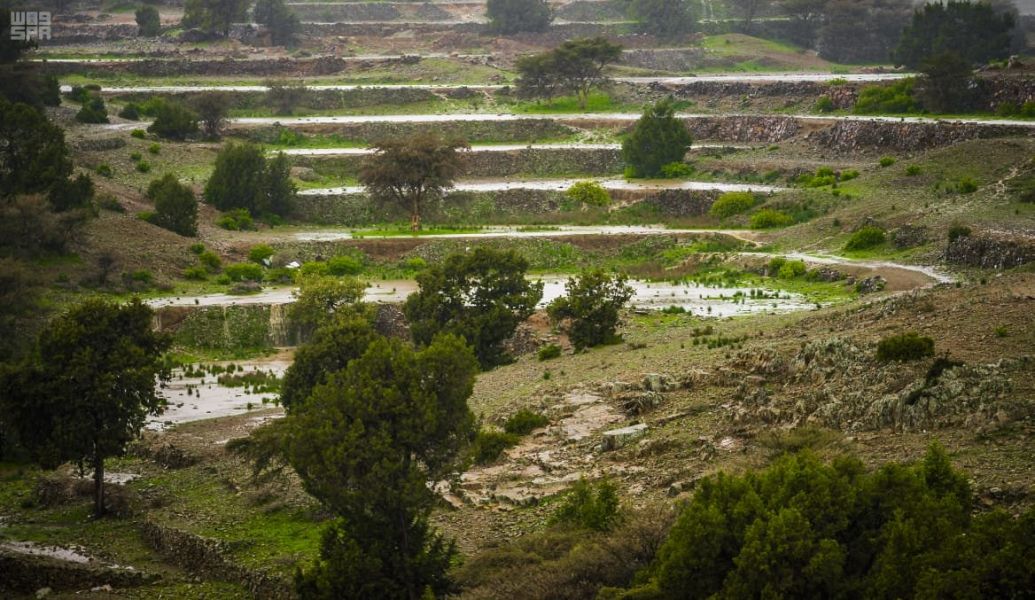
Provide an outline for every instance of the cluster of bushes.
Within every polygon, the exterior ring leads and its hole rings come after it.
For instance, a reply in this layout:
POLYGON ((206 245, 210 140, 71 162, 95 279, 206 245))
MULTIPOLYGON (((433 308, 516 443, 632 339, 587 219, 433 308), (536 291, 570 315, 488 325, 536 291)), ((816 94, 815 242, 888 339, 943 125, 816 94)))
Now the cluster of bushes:
POLYGON ((753 229, 765 229, 790 226, 795 222, 794 218, 784 212, 770 208, 763 208, 751 216, 750 221, 750 227, 753 229))
POLYGON ((222 261, 218 255, 214 252, 205 248, 204 244, 198 243, 194 243, 189 247, 189 251, 198 258, 199 265, 188 267, 183 274, 184 279, 202 281, 207 280, 210 275, 219 273, 222 268, 222 261))
POLYGON ((257 215, 269 221, 288 216, 293 206, 296 189, 290 178, 290 163, 283 153, 268 161, 261 147, 253 144, 237 144, 231 143, 223 147, 216 158, 214 172, 206 184, 204 194, 205 201, 223 211, 244 209, 251 215, 257 215))
POLYGON ((812 174, 806 173, 799 176, 795 179, 795 182, 805 187, 824 187, 828 186, 837 187, 838 183, 854 179, 859 176, 859 171, 852 169, 848 169, 840 171, 835 171, 829 167, 822 167, 812 174))
POLYGON ((81 104, 81 108, 77 113, 75 117, 78 122, 85 123, 109 123, 107 109, 102 97, 99 94, 101 87, 94 84, 88 84, 83 86, 75 85, 66 95, 66 97, 81 104))
POLYGON ((197 236, 197 220, 198 204, 193 192, 188 186, 180 183, 174 175, 166 174, 162 178, 153 180, 148 187, 146 196, 154 203, 155 210, 146 217, 149 222, 184 236, 197 236))
POLYGON ((551 320, 566 333, 577 351, 604 344, 614 343, 622 339, 615 333, 620 321, 620 311, 633 295, 634 291, 627 283, 625 275, 610 274, 600 269, 583 272, 578 278, 570 278, 566 283, 566 295, 553 300, 547 307, 547 312, 551 320))
POLYGON ((853 111, 857 114, 905 114, 919 112, 919 107, 914 97, 915 80, 911 78, 905 78, 888 85, 876 85, 866 86, 861 89, 853 111))
POLYGON ((481 429, 475 436, 470 449, 470 455, 473 461, 478 464, 487 464, 496 461, 504 450, 517 444, 522 436, 529 434, 535 429, 548 425, 550 420, 543 415, 523 408, 506 420, 501 431, 494 429, 481 429))
POLYGON ((255 229, 255 225, 253 217, 248 209, 242 208, 228 211, 219 217, 216 221, 216 225, 224 229, 232 231, 246 231, 255 229))
POLYGON ((998 104, 995 111, 996 115, 1004 117, 1014 117, 1035 118, 1035 101, 1028 100, 1021 105, 1009 101, 998 104))
POLYGON ((610 195, 605 188, 598 183, 590 180, 591 181, 580 181, 573 184, 566 192, 566 197, 574 203, 581 206, 604 207, 610 205, 611 201, 610 195))
POLYGON ((766 272, 772 277, 777 277, 783 279, 794 279, 805 275, 807 270, 805 263, 800 260, 788 260, 783 257, 773 257, 768 264, 766 272))
POLYGON ((932 338, 925 336, 921 336, 916 332, 908 332, 903 334, 886 337, 879 342, 876 355, 878 360, 885 362, 904 362, 913 361, 932 356, 934 352, 934 342, 932 338))
POLYGON ((752 208, 757 204, 757 198, 752 192, 726 192, 719 196, 709 209, 709 213, 712 217, 723 219, 746 212, 752 208))

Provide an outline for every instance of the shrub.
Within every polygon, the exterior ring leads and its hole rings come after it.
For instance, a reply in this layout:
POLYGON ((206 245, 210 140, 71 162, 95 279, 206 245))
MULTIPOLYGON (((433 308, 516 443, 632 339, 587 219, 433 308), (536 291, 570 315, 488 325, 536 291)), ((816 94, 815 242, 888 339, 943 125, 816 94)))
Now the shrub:
POLYGON ((198 118, 196 114, 182 105, 173 101, 165 100, 158 103, 154 122, 148 127, 148 131, 161 137, 176 140, 183 140, 199 131, 198 118))
POLYGON ((507 35, 520 32, 541 32, 547 30, 553 18, 553 12, 546 0, 488 0, 486 7, 486 15, 489 20, 489 27, 492 32, 507 35))
POLYGON ((561 357, 561 346, 554 344, 549 344, 539 348, 537 353, 538 361, 544 361, 561 357))
POLYGON ((183 275, 184 279, 202 281, 207 280, 208 276, 208 272, 203 266, 192 266, 184 270, 183 275))
POLYGON ((142 154, 139 152, 135 151, 130 153, 130 159, 135 162, 140 161, 142 158, 142 154))
POLYGON ((205 248, 204 244, 200 243, 193 243, 188 248, 191 253, 195 255, 199 255, 205 252, 205 248))
POLYGON ((950 243, 964 237, 967 237, 971 235, 971 229, 967 226, 959 224, 953 224, 948 231, 948 239, 950 243))
POLYGON ((770 259, 768 266, 766 271, 769 276, 773 277, 777 276, 780 270, 787 261, 786 257, 777 256, 770 259))
POLYGON ((78 122, 95 124, 100 123, 108 123, 107 111, 103 99, 97 96, 90 96, 82 105, 80 110, 75 117, 78 122))
POLYGON ((592 484, 581 478, 566 495, 564 500, 551 517, 551 522, 565 524, 594 531, 608 531, 620 521, 620 505, 616 486, 607 479, 592 484))
POLYGON ((807 269, 803 261, 797 260, 799 261, 786 261, 782 264, 777 272, 780 279, 793 279, 805 275, 807 269))
POLYGON ((98 208, 120 213, 125 213, 126 211, 125 207, 111 194, 102 194, 97 198, 95 202, 98 208))
POLYGON ((885 168, 895 164, 896 160, 894 157, 888 156, 884 156, 879 159, 879 167, 885 168))
POLYGON ((872 226, 864 226, 855 232, 849 239, 845 246, 845 250, 861 250, 873 248, 886 242, 886 235, 884 230, 878 227, 872 226))
POLYGON ((978 183, 972 177, 964 177, 957 182, 956 188, 958 193, 963 194, 969 194, 975 192, 978 188, 978 183))
POLYGON ((329 273, 337 276, 356 275, 362 272, 363 268, 363 261, 358 257, 350 255, 341 255, 332 257, 327 262, 327 269, 329 273))
POLYGON ((523 408, 506 420, 503 427, 506 433, 523 436, 528 434, 535 429, 548 425, 550 421, 546 416, 523 408))
POLYGON ((832 100, 829 96, 823 96, 818 98, 814 106, 815 111, 819 112, 826 113, 830 112, 834 110, 834 104, 832 100))
POLYGON ((254 221, 250 213, 247 209, 238 209, 227 212, 216 221, 217 226, 229 230, 249 230, 254 229, 254 221))
POLYGON ((496 461, 504 450, 517 444, 519 440, 519 436, 509 433, 492 430, 480 430, 476 435, 472 443, 471 454, 475 463, 480 464, 487 464, 496 461))
POLYGON ((611 201, 611 197, 605 188, 595 181, 580 181, 575 183, 567 190, 566 195, 569 199, 576 203, 589 206, 608 206, 611 201))
POLYGON ((152 143, 148 148, 148 152, 151 154, 156 155, 160 153, 160 144, 156 143, 152 143))
POLYGON ((140 160, 142 161, 137 162, 136 166, 136 170, 142 173, 148 173, 151 169, 151 165, 146 161, 140 160))
POLYGON ((578 278, 569 278, 566 284, 566 296, 557 298, 548 305, 547 312, 554 323, 565 323, 562 327, 577 350, 617 341, 616 329, 620 321, 619 311, 633 295, 634 291, 627 283, 625 276, 609 274, 600 269, 582 272, 578 278))
POLYGON ((252 247, 249 251, 249 260, 255 263, 263 264, 273 256, 275 252, 273 248, 266 244, 260 244, 252 247))
POLYGON ((661 175, 663 178, 674 179, 691 177, 694 173, 694 168, 690 165, 684 162, 679 161, 666 164, 661 167, 661 175))
POLYGON ((876 358, 883 362, 897 361, 902 362, 917 360, 934 355, 934 342, 932 338, 920 335, 914 331, 903 334, 884 338, 878 344, 876 358))
POLYGON ((261 282, 263 278, 263 271, 261 266, 254 263, 236 263, 225 266, 224 273, 232 282, 249 281, 261 282))
POLYGON ((913 78, 906 78, 889 85, 875 85, 863 87, 852 111, 858 114, 902 113, 909 113, 917 111, 918 107, 914 97, 914 86, 915 82, 913 78))
POLYGON ((721 219, 740 214, 749 210, 756 204, 756 197, 750 192, 726 192, 719 196, 709 209, 709 214, 714 217, 721 219))
POLYGON ((908 165, 905 171, 906 175, 911 177, 919 175, 923 171, 919 165, 908 165))
POLYGON ((130 134, 133 138, 141 139, 145 138, 146 134, 145 130, 139 129, 133 129, 130 134))
POLYGON ((126 104, 117 115, 121 118, 135 121, 139 120, 140 116, 138 105, 132 102, 126 104))
POLYGON ((192 190, 178 181, 174 175, 167 174, 161 178, 151 181, 147 191, 147 197, 154 203, 155 213, 150 222, 184 236, 195 236, 197 232, 197 214, 198 208, 197 201, 192 190))
POLYGON ((161 27, 159 11, 155 6, 145 5, 137 9, 135 13, 136 22, 138 26, 139 35, 145 37, 154 37, 160 34, 161 27))
POLYGON ((839 173, 837 178, 841 181, 848 181, 857 178, 859 175, 859 171, 852 169, 846 169, 839 173))
POLYGON ((675 106, 671 99, 666 99, 648 108, 637 122, 632 132, 624 141, 622 147, 623 157, 633 177, 655 177, 661 175, 663 167, 674 162, 681 162, 692 143, 692 138, 683 121, 675 116, 675 106))
POLYGON ((98 165, 95 170, 97 174, 107 178, 111 178, 113 176, 113 172, 110 166, 106 163, 101 163, 103 164, 98 165))
POLYGON ((222 266, 221 258, 214 252, 210 250, 203 250, 198 257, 201 264, 210 272, 218 272, 222 266))
POLYGON ((789 226, 794 223, 793 218, 783 212, 768 208, 765 208, 752 215, 750 221, 750 227, 753 229, 764 229, 789 226))
POLYGON ((126 274, 125 279, 130 282, 141 283, 139 284, 149 285, 153 282, 154 278, 152 273, 145 269, 141 269, 126 274))

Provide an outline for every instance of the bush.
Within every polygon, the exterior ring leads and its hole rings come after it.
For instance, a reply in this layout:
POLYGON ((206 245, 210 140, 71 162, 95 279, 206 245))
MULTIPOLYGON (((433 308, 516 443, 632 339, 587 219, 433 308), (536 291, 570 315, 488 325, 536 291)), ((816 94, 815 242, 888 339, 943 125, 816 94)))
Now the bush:
POLYGON ((249 260, 255 263, 263 264, 273 256, 275 252, 273 248, 266 244, 260 244, 252 247, 249 251, 249 260))
POLYGON ((919 175, 923 171, 919 165, 908 165, 905 171, 906 175, 911 177, 919 175))
POLYGON ((160 144, 156 143, 152 143, 148 148, 148 152, 151 154, 156 155, 160 153, 160 144))
POLYGON ((616 486, 605 478, 594 485, 581 478, 569 491, 561 504, 551 517, 551 522, 565 524, 594 531, 610 531, 620 520, 620 505, 616 486))
POLYGON ((139 120, 140 116, 138 105, 132 102, 126 104, 118 113, 119 118, 135 121, 139 120))
POLYGON ((106 163, 102 163, 96 167, 95 171, 97 174, 107 178, 111 178, 113 176, 113 172, 110 166, 106 163))
POLYGON ((819 112, 826 113, 830 112, 834 110, 834 104, 832 100, 829 96, 822 96, 818 98, 814 106, 815 111, 819 112))
POLYGON ((184 270, 183 275, 184 278, 190 280, 203 281, 208 279, 208 272, 203 266, 193 266, 184 270))
POLYGON ((363 262, 359 257, 348 255, 332 256, 327 262, 327 269, 329 273, 337 276, 356 275, 362 272, 363 268, 363 262))
POLYGON ((486 7, 486 15, 489 20, 489 27, 492 32, 507 35, 520 32, 541 32, 547 30, 553 18, 553 12, 546 0, 488 0, 486 7))
POLYGON ((151 221, 154 224, 184 236, 195 236, 197 232, 197 214, 198 208, 197 201, 192 190, 178 181, 174 175, 167 174, 161 178, 151 181, 147 191, 147 197, 154 203, 155 213, 151 221))
POLYGON ((577 350, 617 341, 616 329, 620 321, 619 311, 633 295, 633 289, 627 285, 625 276, 609 274, 600 269, 582 272, 578 278, 569 278, 566 284, 566 296, 555 299, 547 306, 547 312, 554 323, 563 323, 562 327, 577 350))
POLYGON ((870 249, 885 243, 886 239, 886 235, 884 230, 878 227, 872 226, 864 226, 855 232, 849 239, 844 248, 851 251, 858 250, 870 249))
POLYGON ((130 134, 133 138, 141 139, 145 138, 146 134, 145 130, 139 129, 133 129, 130 134))
POLYGON ((777 272, 778 277, 782 279, 793 279, 805 275, 807 269, 805 263, 799 260, 797 261, 785 261, 779 268, 777 272))
POLYGON ((263 271, 261 266, 254 263, 236 263, 225 266, 224 273, 232 282, 249 281, 261 282, 263 278, 263 271))
POLYGON ((914 95, 914 88, 915 82, 913 78, 905 78, 889 85, 881 84, 863 87, 853 110, 856 114, 878 114, 885 113, 902 114, 916 112, 918 108, 914 95))
POLYGON ((569 199, 576 203, 589 206, 608 206, 611 201, 611 197, 605 188, 595 181, 580 181, 575 183, 567 190, 566 195, 569 199))
POLYGON ((683 121, 675 116, 675 105, 671 99, 665 99, 646 109, 629 136, 623 141, 622 148, 623 158, 628 166, 633 177, 656 177, 662 175, 662 168, 674 162, 682 162, 692 143, 692 138, 683 121))
POLYGON ((80 110, 75 117, 78 122, 94 124, 101 123, 108 123, 107 109, 102 98, 95 96, 90 96, 82 105, 80 110))
POLYGON ((876 358, 883 362, 897 361, 902 362, 917 360, 934 355, 934 342, 932 338, 920 335, 914 331, 903 334, 884 338, 878 344, 876 358))
POLYGON ((199 131, 198 116, 186 107, 174 101, 165 100, 158 103, 154 122, 148 127, 148 131, 161 137, 176 140, 183 140, 199 131))
POLYGON ((752 215, 750 221, 750 227, 753 229, 764 229, 788 226, 794 224, 794 219, 783 212, 768 208, 765 208, 752 215))
POLYGON ((136 166, 136 170, 142 173, 148 173, 151 169, 151 165, 146 161, 140 160, 142 161, 137 162, 136 166))
POLYGON ((549 344, 540 348, 537 352, 538 361, 544 361, 559 358, 561 355, 561 347, 555 344, 549 344))
POLYGON ((663 178, 674 179, 691 177, 694 173, 694 168, 689 164, 679 161, 681 162, 674 162, 663 165, 661 169, 661 175, 663 178))
POLYGON ((480 464, 487 464, 496 461, 504 450, 517 444, 519 440, 519 436, 509 433, 492 430, 480 430, 476 435, 471 448, 472 457, 475 463, 480 464))
POLYGON ((709 214, 713 217, 721 219, 743 213, 753 208, 756 203, 756 197, 750 192, 726 192, 719 196, 709 209, 709 214))
POLYGON ((200 263, 210 272, 218 272, 222 266, 222 262, 219 256, 214 252, 210 250, 204 250, 198 256, 200 263))
POLYGON ((950 243, 955 241, 961 238, 970 236, 972 232, 970 228, 964 225, 958 224, 953 224, 948 231, 948 239, 950 243))
POLYGON ((129 157, 130 157, 131 161, 136 162, 141 160, 143 155, 139 152, 135 151, 130 153, 129 157))
POLYGON ((136 10, 135 15, 139 35, 145 37, 154 37, 159 35, 161 30, 160 15, 156 7, 148 5, 144 5, 136 10))
POLYGON ((506 433, 523 436, 528 434, 535 429, 548 425, 550 421, 545 416, 526 409, 522 409, 507 419, 503 427, 506 433))
POLYGON ((894 157, 888 156, 884 156, 879 159, 879 167, 885 168, 895 164, 896 160, 894 157))
POLYGON ((192 254, 197 255, 201 255, 206 250, 204 244, 197 242, 199 243, 194 243, 189 246, 189 250, 192 254))
POLYGON ((973 193, 978 190, 978 185, 977 181, 970 177, 964 177, 957 182, 956 188, 958 193, 963 194, 968 194, 973 193))
POLYGON ((250 213, 247 209, 238 209, 227 212, 216 221, 217 226, 229 230, 250 230, 254 229, 254 221, 250 213))

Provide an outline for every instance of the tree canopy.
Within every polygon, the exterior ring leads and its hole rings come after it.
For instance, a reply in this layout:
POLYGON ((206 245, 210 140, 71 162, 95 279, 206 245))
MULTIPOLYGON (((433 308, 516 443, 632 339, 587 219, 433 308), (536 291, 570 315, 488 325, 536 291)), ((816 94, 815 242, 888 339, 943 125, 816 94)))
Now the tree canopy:
POLYGON ((383 140, 373 145, 374 153, 365 159, 360 168, 359 179, 374 199, 397 204, 410 212, 412 231, 420 231, 422 214, 429 202, 440 199, 444 190, 452 185, 463 167, 463 157, 457 150, 470 148, 466 142, 459 140, 446 140, 435 134, 429 133, 407 138, 398 138, 383 140))
POLYGON ((165 174, 164 176, 151 182, 147 190, 147 197, 154 203, 155 209, 151 222, 159 226, 184 236, 192 237, 197 235, 197 216, 198 208, 197 201, 192 190, 185 185, 181 184, 173 174, 165 174))
POLYGON ((528 261, 514 251, 501 251, 480 247, 470 252, 450 255, 442 264, 432 266, 416 275, 419 290, 407 298, 403 310, 410 324, 413 340, 420 345, 428 345, 439 333, 449 333, 461 336, 471 345, 482 368, 490 368, 508 361, 501 344, 512 336, 518 324, 531 315, 542 296, 543 284, 527 281, 528 261))
POLYGON ((681 163, 692 143, 692 138, 684 123, 675 114, 675 107, 670 97, 647 108, 635 125, 633 130, 622 143, 622 154, 632 177, 657 177, 663 175, 663 167, 672 163, 681 163))
POLYGON ((8 197, 13 195, 46 192, 57 181, 67 179, 73 170, 62 129, 51 123, 43 113, 26 104, 9 102, 0 97, 0 139, 5 140, 0 146, 0 196, 8 197))
POLYGON ((616 339, 616 331, 620 318, 619 312, 632 296, 634 292, 623 275, 610 274, 600 269, 583 272, 578 278, 569 278, 566 284, 566 296, 560 297, 550 303, 547 310, 552 320, 561 323, 570 340, 577 350, 612 342, 616 339))
POLYGON ((279 46, 292 46, 296 41, 296 37, 302 28, 299 18, 287 6, 283 0, 257 0, 253 12, 253 17, 256 22, 266 27, 270 33, 272 44, 279 46))
POLYGON ((602 37, 568 40, 556 49, 543 53, 520 58, 516 64, 519 75, 517 82, 518 93, 525 96, 550 98, 562 91, 576 96, 581 108, 585 109, 589 93, 593 89, 603 85, 610 79, 604 75, 604 69, 621 57, 622 47, 613 43, 602 37))
POLYGON ((205 201, 221 210, 247 209, 251 214, 288 216, 292 210, 296 189, 290 178, 290 164, 282 152, 272 160, 267 160, 262 147, 249 143, 228 143, 220 151, 216 158, 214 170, 204 189, 205 201))
POLYGON ((993 59, 1001 59, 1009 56, 1011 47, 1011 31, 1015 25, 1013 15, 1009 12, 998 12, 991 4, 984 2, 958 2, 950 0, 946 3, 929 3, 916 10, 909 25, 903 30, 901 38, 893 57, 896 63, 914 69, 933 57, 946 52, 955 52, 965 61, 973 65, 981 64, 993 59))
POLYGON ((36 357, 5 373, 0 383, 6 416, 19 434, 19 440, 43 466, 51 468, 68 461, 89 463, 94 469, 95 515, 104 514, 103 479, 105 458, 123 455, 128 443, 137 437, 148 416, 159 414, 165 403, 156 390, 156 380, 167 374, 160 359, 170 342, 169 338, 152 330, 152 310, 137 299, 122 305, 95 299, 85 301, 52 321, 40 335, 36 357))
POLYGON ((641 30, 647 33, 661 37, 674 37, 693 33, 696 23, 691 3, 686 0, 632 0, 629 4, 629 13, 638 23, 641 30))
POLYGON ((135 15, 139 35, 145 37, 156 37, 161 31, 160 13, 156 7, 148 5, 143 5, 136 10, 135 15))
POLYGON ((487 14, 490 30, 494 32, 506 35, 521 32, 541 32, 547 30, 554 17, 553 12, 546 0, 487 0, 487 14))
POLYGON ((229 34, 231 25, 236 22, 244 22, 252 0, 186 0, 181 24, 185 28, 196 28, 212 33, 217 33, 226 38, 229 34))

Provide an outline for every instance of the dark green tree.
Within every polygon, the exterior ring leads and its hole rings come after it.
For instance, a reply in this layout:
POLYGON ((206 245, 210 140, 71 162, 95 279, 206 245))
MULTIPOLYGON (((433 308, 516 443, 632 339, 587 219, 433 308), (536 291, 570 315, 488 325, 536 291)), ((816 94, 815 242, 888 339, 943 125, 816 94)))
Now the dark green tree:
POLYGON ((156 225, 184 236, 192 237, 197 235, 197 222, 198 204, 193 192, 188 186, 181 184, 173 174, 167 174, 162 177, 151 182, 147 190, 147 196, 154 204, 155 210, 151 222, 156 225))
POLYGON ((251 0, 187 0, 184 5, 184 12, 181 24, 184 28, 195 28, 228 37, 232 23, 245 22, 251 0))
POLYGON ((138 34, 143 37, 155 37, 159 35, 161 31, 160 15, 158 10, 155 6, 149 5, 144 5, 135 10, 135 16, 138 27, 138 34))
POLYGON ((375 152, 364 160, 359 173, 359 179, 373 197, 379 201, 397 204, 410 212, 412 232, 420 231, 422 214, 428 202, 440 199, 445 188, 450 187, 462 169, 463 161, 459 150, 468 148, 467 142, 459 140, 446 140, 435 134, 429 133, 407 138, 397 138, 380 141, 373 145, 375 152))
POLYGON ((922 74, 915 84, 915 93, 917 99, 925 110, 935 113, 958 113, 974 109, 976 104, 976 96, 973 71, 970 64, 954 51, 943 51, 924 60, 921 64, 919 70, 922 74))
POLYGON ((147 130, 161 137, 181 141, 198 132, 198 115, 178 102, 167 100, 159 102, 156 111, 155 119, 147 130))
POLYGON ((206 202, 223 211, 244 208, 256 215, 266 213, 269 209, 264 191, 266 161, 261 147, 250 143, 228 143, 220 151, 216 158, 214 170, 204 189, 204 197, 206 202))
POLYGON ((665 165, 682 162, 692 143, 692 138, 684 123, 676 116, 672 100, 668 98, 648 107, 635 125, 633 130, 623 142, 622 147, 623 157, 633 177, 657 177, 662 175, 662 169, 665 165))
POLYGON ((198 116, 203 134, 207 140, 218 140, 225 126, 230 105, 230 97, 224 92, 206 92, 198 97, 194 102, 193 106, 198 116))
POLYGON ((637 21, 641 30, 652 35, 669 38, 686 35, 692 33, 696 27, 696 23, 691 4, 686 0, 631 0, 629 7, 630 16, 637 21))
POLYGON ((311 339, 297 349, 292 364, 285 373, 281 389, 281 404, 290 412, 301 406, 312 393, 316 386, 325 382, 328 376, 344 369, 350 361, 360 357, 378 336, 368 318, 361 311, 339 310, 328 318, 321 320, 311 339))
POLYGON ((958 2, 950 0, 946 3, 928 3, 914 12, 911 22, 904 30, 893 58, 896 63, 915 69, 931 58, 947 52, 956 53, 966 62, 972 65, 978 65, 993 59, 1002 59, 1010 56, 1011 42, 1011 31, 1015 25, 1012 14, 1008 12, 998 12, 987 2, 958 2))
POLYGON ((48 197, 51 207, 55 212, 64 212, 79 209, 90 209, 95 190, 93 180, 87 175, 81 173, 72 179, 59 179, 52 186, 48 197))
POLYGON ((4 413, 19 434, 19 440, 42 466, 52 468, 69 461, 84 462, 92 466, 94 479, 94 514, 101 517, 105 511, 103 488, 105 458, 123 455, 128 443, 137 437, 148 416, 158 414, 165 405, 156 388, 156 382, 167 374, 160 358, 169 345, 169 339, 152 328, 152 310, 137 299, 122 305, 94 299, 84 302, 51 322, 41 334, 35 359, 6 374, 0 388, 4 390, 4 413))
POLYGON ((823 21, 825 10, 828 0, 779 0, 778 5, 781 13, 790 19, 790 26, 788 33, 792 42, 806 48, 811 48, 815 46, 818 30, 823 21))
POLYGON ((487 0, 487 16, 489 20, 489 27, 491 32, 507 35, 522 32, 542 32, 547 30, 554 17, 553 12, 546 0, 487 0))
POLYGON ((10 3, 4 2, 0 7, 0 64, 10 64, 18 61, 26 50, 29 50, 37 47, 37 43, 35 39, 31 40, 16 40, 12 34, 11 27, 11 13, 12 7, 10 3))
POLYGON ((268 160, 264 176, 264 192, 268 209, 272 213, 283 217, 291 214, 294 208, 297 188, 290 176, 291 162, 283 152, 279 152, 272 159, 268 160))
POLYGON ((557 323, 561 323, 569 338, 576 349, 582 349, 616 341, 616 330, 620 321, 620 311, 633 295, 634 291, 627 283, 626 279, 623 275, 607 273, 600 269, 583 272, 578 278, 570 278, 566 284, 567 295, 556 299, 550 303, 547 309, 550 318, 557 323))
POLYGON ((879 62, 888 60, 897 45, 912 9, 912 3, 907 0, 831 0, 824 8, 824 17, 818 31, 816 47, 820 56, 828 60, 841 63, 856 63, 879 62))
POLYGON ((270 33, 272 44, 279 46, 292 46, 296 42, 296 38, 301 29, 299 18, 287 6, 283 0, 258 0, 253 11, 253 17, 256 22, 266 27, 270 33))
POLYGON ((103 100, 100 96, 95 95, 91 95, 83 103, 75 118, 78 122, 95 124, 100 123, 108 123, 107 109, 103 100))
POLYGON ((512 336, 518 324, 531 315, 542 296, 543 283, 531 283, 525 278, 529 262, 514 251, 500 251, 487 248, 477 248, 470 252, 450 255, 442 264, 432 266, 417 275, 418 290, 407 298, 403 310, 410 324, 413 340, 420 345, 427 345, 440 333, 460 335, 472 346, 482 368, 487 369, 508 361, 501 344, 512 336))
POLYGON ((467 405, 478 365, 461 338, 443 335, 419 352, 399 340, 376 339, 363 353, 316 388, 305 404, 286 418, 286 455, 308 491, 339 518, 324 532, 319 561, 296 577, 296 587, 302 598, 379 598, 416 600, 428 592, 440 597, 449 591, 448 570, 455 546, 433 531, 427 520, 436 498, 426 482, 438 480, 450 470, 458 451, 473 433, 474 419, 467 405))
POLYGON ((519 75, 516 84, 517 94, 522 97, 551 100, 556 96, 563 92, 563 84, 556 62, 556 55, 552 52, 521 56, 516 60, 515 67, 519 75))
POLYGON ((339 310, 356 305, 362 298, 366 285, 353 277, 338 277, 331 275, 306 275, 296 279, 299 287, 295 294, 295 299, 289 310, 292 323, 311 329, 315 328, 331 319, 339 310))
POLYGON ((0 145, 0 197, 45 192, 57 181, 66 179, 72 173, 72 166, 62 130, 51 123, 41 112, 26 104, 12 103, 0 98, 0 139, 5 140, 0 145))

